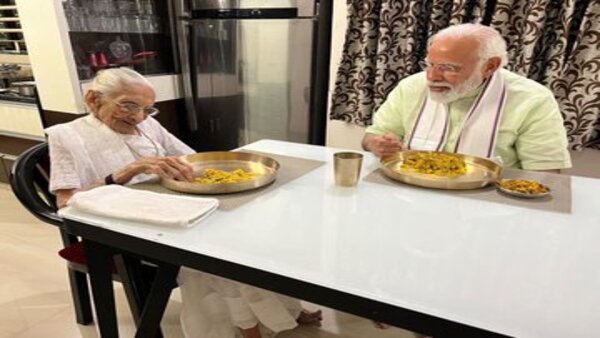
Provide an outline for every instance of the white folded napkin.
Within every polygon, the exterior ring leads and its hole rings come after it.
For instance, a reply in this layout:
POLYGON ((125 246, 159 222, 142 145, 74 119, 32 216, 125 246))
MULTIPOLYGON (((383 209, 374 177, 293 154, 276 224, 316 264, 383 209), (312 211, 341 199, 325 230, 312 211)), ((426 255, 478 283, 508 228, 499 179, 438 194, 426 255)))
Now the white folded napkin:
POLYGON ((152 224, 167 226, 190 227, 214 211, 219 206, 219 200, 212 198, 203 198, 165 194, 147 191, 137 190, 118 185, 106 185, 91 190, 79 192, 73 195, 67 205, 86 213, 152 224))

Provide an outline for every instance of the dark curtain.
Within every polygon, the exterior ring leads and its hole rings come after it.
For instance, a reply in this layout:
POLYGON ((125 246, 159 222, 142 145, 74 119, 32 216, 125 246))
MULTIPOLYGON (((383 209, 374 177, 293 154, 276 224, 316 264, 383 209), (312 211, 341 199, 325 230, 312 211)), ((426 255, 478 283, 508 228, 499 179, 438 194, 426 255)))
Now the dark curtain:
POLYGON ((348 1, 348 25, 342 58, 337 75, 330 114, 330 118, 365 126, 371 123, 372 115, 384 100, 387 95, 402 78, 420 71, 418 62, 425 58, 428 38, 436 32, 450 25, 469 22, 477 22, 494 27, 503 35, 508 45, 509 64, 508 69, 542 83, 552 90, 559 103, 564 117, 570 143, 573 150, 588 147, 600 148, 600 0, 436 0, 432 1, 410 0, 396 1, 382 0, 348 1))

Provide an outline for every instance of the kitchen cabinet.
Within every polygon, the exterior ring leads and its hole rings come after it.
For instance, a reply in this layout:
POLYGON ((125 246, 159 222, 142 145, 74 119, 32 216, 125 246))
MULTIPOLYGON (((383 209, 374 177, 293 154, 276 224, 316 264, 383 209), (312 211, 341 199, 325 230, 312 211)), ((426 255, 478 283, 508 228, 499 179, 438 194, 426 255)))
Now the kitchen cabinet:
MULTIPOLYGON (((12 95, 3 95, 6 94, 14 94, 19 91, 15 88, 15 92, 7 92, 5 89, 11 86, 13 82, 33 80, 27 52, 27 48, 24 39, 19 16, 14 0, 0 0, 0 100, 3 100, 12 95)), ((36 102, 32 95, 29 96, 36 102)))
POLYGON ((0 99, 0 182, 7 182, 11 167, 17 157, 25 150, 44 141, 44 134, 41 119, 36 105, 32 104, 4 101, 0 99))
MULTIPOLYGON (((25 56, 26 60, 26 46, 24 41, 17 8, 13 0, 0 0, 0 53, 5 54, 11 54, 17 56, 25 56)), ((23 61, 24 57, 20 59, 23 61)))
POLYGON ((130 67, 145 75, 155 88, 158 102, 176 100, 183 97, 176 59, 172 23, 171 0, 48 0, 42 1, 16 0, 24 36, 27 43, 29 57, 35 78, 41 105, 44 111, 78 114, 85 113, 83 94, 90 84, 90 78, 99 70, 110 67, 123 66, 130 67))
POLYGON ((22 134, 16 134, 0 130, 0 182, 7 183, 11 168, 18 156, 24 151, 40 143, 44 142, 44 137, 29 136, 22 134))
POLYGON ((9 159, 11 160, 5 159, 7 155, 3 154, 0 153, 0 182, 4 183, 8 183, 9 179, 10 172, 10 168, 14 162, 14 159, 9 159))
POLYGON ((43 138, 44 136, 43 128, 38 109, 35 104, 31 104, 5 101, 0 101, 0 133, 8 133, 14 135, 22 135, 28 137, 43 138))
POLYGON ((143 0, 66 0, 63 4, 64 13, 68 23, 70 40, 77 69, 77 75, 80 80, 88 80, 98 71, 106 68, 123 66, 130 67, 145 75, 160 74, 171 74, 175 72, 174 43, 170 28, 169 1, 143 0))

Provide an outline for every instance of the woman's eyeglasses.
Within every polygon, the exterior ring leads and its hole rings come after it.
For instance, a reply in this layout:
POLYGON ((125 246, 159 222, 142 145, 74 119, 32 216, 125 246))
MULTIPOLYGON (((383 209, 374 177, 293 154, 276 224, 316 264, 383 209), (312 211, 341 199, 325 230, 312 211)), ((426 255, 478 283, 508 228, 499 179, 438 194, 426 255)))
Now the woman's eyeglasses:
POLYGON ((430 63, 427 61, 420 61, 419 64, 422 70, 427 71, 425 70, 432 69, 437 69, 439 72, 454 75, 459 73, 463 69, 459 66, 450 64, 436 64, 430 63))
POLYGON ((127 102, 123 102, 123 103, 110 100, 109 101, 115 104, 126 116, 138 114, 141 110, 145 117, 151 116, 155 116, 159 114, 159 109, 153 106, 149 107, 143 107, 134 103, 127 102))

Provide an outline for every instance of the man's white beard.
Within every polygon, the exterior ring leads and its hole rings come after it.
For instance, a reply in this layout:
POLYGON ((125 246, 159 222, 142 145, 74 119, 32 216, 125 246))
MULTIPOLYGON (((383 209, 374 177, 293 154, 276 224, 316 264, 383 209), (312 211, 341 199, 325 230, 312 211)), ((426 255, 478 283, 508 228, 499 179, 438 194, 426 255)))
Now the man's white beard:
POLYGON ((454 87, 450 84, 446 82, 435 82, 429 81, 427 82, 428 86, 444 87, 449 88, 449 91, 443 93, 433 92, 428 87, 428 91, 430 98, 434 101, 441 103, 449 103, 457 100, 463 97, 471 91, 480 86, 483 82, 483 76, 479 71, 475 70, 471 76, 462 83, 454 87))

